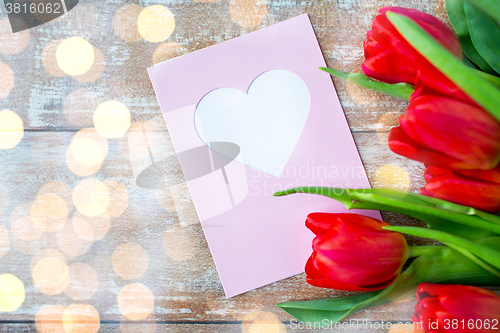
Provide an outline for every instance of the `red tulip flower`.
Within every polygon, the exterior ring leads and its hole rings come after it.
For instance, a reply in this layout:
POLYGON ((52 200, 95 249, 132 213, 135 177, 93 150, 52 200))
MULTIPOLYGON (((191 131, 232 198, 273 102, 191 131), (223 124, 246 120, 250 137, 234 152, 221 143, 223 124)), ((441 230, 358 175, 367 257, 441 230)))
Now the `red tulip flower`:
POLYGON ((388 83, 392 83, 405 82, 414 85, 417 69, 423 66, 432 67, 399 33, 386 17, 388 11, 394 12, 409 17, 436 39, 451 52, 459 58, 461 58, 461 48, 458 39, 453 31, 435 17, 419 11, 412 9, 397 7, 384 7, 379 10, 378 14, 373 21, 372 30, 368 31, 367 38, 364 43, 365 60, 362 65, 362 69, 365 74, 369 76, 388 83))
POLYGON ((449 170, 431 166, 427 168, 425 173, 426 185, 421 188, 421 194, 449 201, 481 210, 493 213, 500 211, 500 165, 495 168, 490 170, 449 170))
POLYGON ((442 285, 431 283, 421 283, 417 289, 417 303, 413 320, 415 327, 422 328, 424 332, 430 333, 461 332, 477 333, 490 332, 497 332, 500 328, 500 297, 494 292, 477 287, 461 285, 442 285))
POLYGON ((415 160, 442 168, 453 169, 492 169, 500 162, 500 123, 488 113, 468 97, 449 80, 434 68, 423 68, 419 69, 415 85, 416 91, 410 96, 410 103, 406 112, 399 120, 400 126, 392 129, 389 136, 389 147, 396 153, 415 160))
POLYGON ((367 216, 352 214, 341 214, 313 213, 308 215, 306 225, 316 236, 313 241, 313 252, 306 265, 305 270, 307 277, 307 282, 314 286, 352 291, 365 291, 382 289, 390 285, 396 279, 408 257, 408 247, 405 239, 401 234, 381 229, 389 224, 367 216))

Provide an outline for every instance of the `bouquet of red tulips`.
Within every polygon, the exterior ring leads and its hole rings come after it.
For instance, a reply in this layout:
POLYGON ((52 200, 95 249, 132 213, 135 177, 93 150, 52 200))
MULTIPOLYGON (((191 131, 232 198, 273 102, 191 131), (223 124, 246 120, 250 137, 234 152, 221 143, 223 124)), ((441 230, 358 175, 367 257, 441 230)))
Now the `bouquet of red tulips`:
POLYGON ((500 329, 500 297, 493 292, 473 286, 500 286, 500 216, 492 214, 500 211, 500 5, 494 0, 446 0, 446 8, 455 33, 435 17, 412 9, 389 7, 380 9, 364 44, 365 58, 362 68, 364 73, 346 73, 330 68, 320 69, 354 84, 409 101, 407 111, 399 120, 399 126, 392 129, 389 136, 389 147, 396 153, 424 163, 427 168, 425 174, 426 185, 416 194, 386 189, 343 189, 308 187, 290 189, 274 194, 280 196, 296 193, 318 194, 337 200, 349 209, 374 209, 400 213, 425 221, 427 228, 390 226, 382 221, 355 214, 312 213, 307 217, 306 225, 316 236, 313 241, 313 252, 305 267, 308 282, 314 286, 366 293, 340 298, 281 303, 277 305, 304 323, 334 323, 359 310, 404 298, 416 292, 418 301, 413 319, 418 332, 488 332, 500 329), (402 233, 435 240, 446 246, 408 246, 402 233))

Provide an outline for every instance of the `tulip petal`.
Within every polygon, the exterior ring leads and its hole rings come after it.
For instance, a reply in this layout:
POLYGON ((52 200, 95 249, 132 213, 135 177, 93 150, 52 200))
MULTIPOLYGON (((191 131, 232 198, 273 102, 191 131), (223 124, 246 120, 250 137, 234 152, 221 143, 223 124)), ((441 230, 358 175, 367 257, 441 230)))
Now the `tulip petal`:
POLYGON ((308 283, 314 286, 324 288, 348 291, 371 291, 376 289, 367 288, 358 286, 354 284, 350 283, 335 281, 326 277, 314 266, 313 259, 314 253, 308 260, 305 267, 306 278, 308 283))
POLYGON ((446 168, 474 168, 467 163, 446 155, 440 152, 432 150, 416 142, 403 131, 401 127, 396 127, 391 129, 389 136, 389 140, 388 144, 390 149, 395 153, 417 161, 423 162, 426 165, 434 165, 446 168))
POLYGON ((326 277, 335 281, 346 282, 372 289, 383 287, 398 274, 407 257, 408 248, 405 239, 400 234, 385 232, 382 228, 386 223, 366 216, 355 214, 337 214, 315 213, 317 220, 332 220, 331 226, 313 240, 314 255, 313 260, 314 266, 326 277))
POLYGON ((437 40, 449 51, 458 58, 461 58, 462 52, 460 44, 457 42, 457 38, 454 32, 449 29, 444 23, 435 17, 415 9, 400 7, 385 7, 379 10, 379 13, 384 14, 391 12, 403 15, 411 19, 415 22, 430 35, 437 40))
POLYGON ((330 320, 334 323, 346 318, 356 312, 369 307, 379 305, 400 299, 402 294, 413 293, 421 282, 450 283, 485 285, 498 285, 500 282, 497 276, 491 274, 457 252, 447 247, 438 246, 435 250, 416 258, 397 280, 387 288, 379 292, 363 293, 351 296, 330 298, 316 300, 287 302, 276 305, 302 322, 320 322, 325 319, 330 320))
POLYGON ((322 213, 310 213, 307 217, 305 222, 305 226, 309 229, 316 235, 320 235, 322 234, 332 227, 336 220, 329 217, 328 214, 322 213))
MULTIPOLYGON (((438 321, 444 325, 446 319, 453 320, 468 322, 473 319, 475 329, 469 330, 476 332, 483 332, 482 326, 475 326, 475 324, 484 324, 486 320, 491 321, 495 319, 500 319, 500 297, 493 292, 485 289, 472 286, 460 285, 444 285, 432 283, 422 283, 417 288, 417 303, 413 320, 426 323, 438 321)), ((488 332, 491 330, 485 329, 483 330, 488 332)))
POLYGON ((468 178, 464 175, 449 171, 439 175, 429 177, 425 186, 425 194, 430 196, 468 206, 492 213, 500 211, 500 183, 491 183, 477 179, 468 178))
MULTIPOLYGON (((412 99, 407 111, 399 120, 401 128, 413 140, 430 150, 442 153, 467 165, 466 169, 489 169, 495 167, 500 160, 500 124, 491 116, 476 105, 466 103, 462 101, 442 96, 423 95, 412 99)), ((431 164, 446 167, 446 165, 440 165, 431 161, 427 161, 431 164)))

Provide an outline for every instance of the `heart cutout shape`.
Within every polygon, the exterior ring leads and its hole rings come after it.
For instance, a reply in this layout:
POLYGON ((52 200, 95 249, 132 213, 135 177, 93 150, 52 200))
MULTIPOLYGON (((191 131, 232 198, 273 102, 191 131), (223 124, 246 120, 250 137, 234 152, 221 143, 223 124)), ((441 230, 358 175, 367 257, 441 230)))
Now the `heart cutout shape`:
POLYGON ((308 116, 310 108, 310 95, 307 86, 299 76, 287 70, 272 70, 260 74, 250 85, 247 93, 231 88, 221 88, 213 90, 204 96, 198 104, 195 113, 195 127, 199 136, 203 142, 213 150, 224 156, 231 158, 231 154, 219 145, 211 145, 211 142, 230 142, 239 146, 241 150, 236 160, 250 167, 275 177, 279 176, 286 165, 298 141, 308 116))

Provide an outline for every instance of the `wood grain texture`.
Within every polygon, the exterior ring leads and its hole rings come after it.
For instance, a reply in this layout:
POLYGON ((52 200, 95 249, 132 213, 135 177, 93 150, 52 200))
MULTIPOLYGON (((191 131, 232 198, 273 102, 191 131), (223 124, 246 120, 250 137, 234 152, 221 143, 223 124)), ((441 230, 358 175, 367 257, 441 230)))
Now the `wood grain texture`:
MULTIPOLYGON (((136 185, 129 156, 112 143, 104 164, 93 177, 104 181, 113 180, 122 184, 128 193, 128 207, 121 216, 111 219, 111 229, 102 240, 94 242, 87 253, 77 256, 66 255, 68 264, 85 263, 94 268, 99 278, 99 289, 89 301, 98 311, 102 321, 119 321, 121 316, 115 302, 122 287, 128 283, 113 271, 111 256, 116 247, 125 242, 134 242, 142 246, 148 253, 149 261, 147 272, 140 278, 134 281, 145 285, 154 293, 156 319, 160 321, 229 321, 242 320, 251 312, 272 312, 280 321, 293 319, 273 305, 279 302, 344 295, 348 293, 317 288, 308 285, 303 274, 270 285, 228 300, 226 300, 200 224, 179 212, 166 211, 159 203, 156 191, 141 188, 136 185), (185 224, 196 238, 197 246, 196 255, 185 261, 176 261, 165 254, 161 237, 171 226, 185 224)), ((76 132, 70 131, 29 131, 15 150, 0 151, 1 176, 3 186, 8 188, 10 201, 8 209, 0 218, 4 227, 8 229, 12 222, 9 217, 14 209, 21 204, 34 201, 43 185, 52 181, 62 181, 73 189, 83 178, 70 173, 63 156, 76 132)), ((13 313, 0 315, 6 321, 21 321, 32 320, 41 304, 72 304, 66 295, 48 296, 40 293, 34 285, 29 268, 33 253, 45 247, 60 251, 55 233, 48 233, 40 242, 36 241, 28 255, 18 253, 18 248, 25 249, 15 235, 11 234, 12 249, 1 259, 4 271, 15 272, 21 276, 27 291, 25 305, 13 313)), ((423 168, 420 164, 396 155, 389 150, 386 143, 380 140, 380 132, 355 132, 354 136, 368 175, 372 178, 378 168, 388 163, 400 165, 408 172, 412 180, 411 189, 416 192, 422 184, 423 168)), ((361 312, 352 318, 368 318, 375 321, 380 319, 397 321, 408 320, 411 316, 413 303, 389 305, 361 312)), ((421 222, 396 214, 384 214, 385 221, 397 225, 422 225, 421 222)), ((423 239, 409 238, 410 244, 428 244, 423 239)), ((191 206, 189 193, 184 193, 191 206)))
MULTIPOLYGON (((311 287, 305 281, 305 275, 301 274, 226 300, 217 273, 189 194, 183 186, 160 191, 144 189, 136 185, 136 169, 141 168, 138 158, 147 147, 129 142, 129 133, 120 139, 108 141, 109 149, 103 163, 91 177, 105 182, 117 181, 127 192, 126 209, 121 215, 110 219, 110 229, 103 239, 81 244, 89 249, 81 255, 69 255, 62 250, 56 233, 46 233, 32 241, 20 240, 11 229, 14 222, 13 213, 20 205, 34 202, 43 186, 50 182, 61 181, 73 190, 85 177, 76 175, 68 168, 66 153, 77 131, 91 125, 92 109, 68 116, 65 112, 65 102, 68 95, 79 88, 92 92, 97 104, 110 100, 117 100, 129 107, 133 125, 159 118, 161 113, 145 69, 153 65, 153 54, 161 43, 150 43, 143 39, 127 43, 114 33, 114 13, 126 3, 114 0, 80 2, 81 10, 31 30, 29 43, 22 53, 12 55, 0 54, 0 60, 13 70, 15 78, 14 89, 4 98, 0 99, 0 109, 11 109, 22 118, 25 132, 22 140, 14 149, 0 150, 0 185, 5 189, 0 204, 0 225, 9 231, 10 249, 0 260, 1 273, 11 273, 23 280, 27 299, 17 311, 0 314, 0 332, 35 332, 35 317, 42 305, 62 305, 66 307, 74 303, 89 303, 98 311, 102 332, 248 332, 252 331, 299 332, 291 323, 292 317, 273 305, 279 302, 348 295, 344 292, 311 287), (35 254, 42 249, 52 249, 63 253, 68 265, 86 263, 98 274, 98 288, 89 299, 82 301, 72 299, 64 293, 53 296, 42 294, 35 285, 30 265, 35 254), (48 44, 72 36, 82 36, 104 55, 104 72, 92 82, 81 82, 69 76, 55 76, 49 73, 44 53, 48 44), (141 283, 154 294, 154 313, 144 321, 129 323, 122 315, 117 302, 120 291, 129 283, 141 283), (138 278, 131 281, 118 276, 113 268, 113 253, 118 246, 129 241, 139 244, 147 253, 146 272, 138 278), (183 230, 170 237, 169 230, 183 230)), ((167 42, 175 42, 190 52, 204 48, 304 13, 309 14, 328 65, 346 71, 358 71, 363 60, 362 42, 379 7, 393 5, 416 8, 445 19, 443 0, 366 0, 322 0, 312 1, 279 0, 255 1, 220 1, 167 0, 162 2, 175 15, 176 29, 167 42)), ((392 153, 386 144, 388 132, 406 108, 406 102, 361 89, 335 79, 334 83, 372 186, 384 186, 384 178, 380 176, 380 169, 391 164, 402 173, 401 183, 415 193, 423 184, 423 165, 392 153)), ((351 318, 405 322, 411 319, 415 299, 407 302, 389 304, 357 313, 351 318)), ((171 150, 167 129, 162 121, 156 122, 157 142, 148 142, 171 150)), ((395 225, 423 225, 419 221, 396 214, 384 213, 384 220, 395 225)), ((351 332, 385 332, 389 331, 350 326, 346 329, 320 331, 351 332)), ((175 161, 168 172, 182 180, 178 165, 175 161)), ((409 244, 429 244, 425 240, 409 237, 409 244)), ((141 1, 136 4, 144 8, 155 3, 141 1)), ((75 211, 73 207, 68 214, 70 221, 75 211)))

